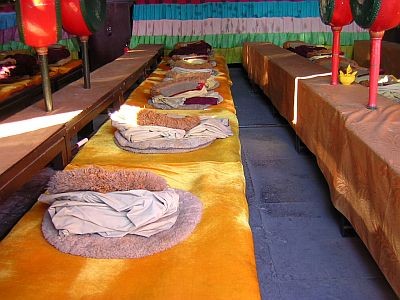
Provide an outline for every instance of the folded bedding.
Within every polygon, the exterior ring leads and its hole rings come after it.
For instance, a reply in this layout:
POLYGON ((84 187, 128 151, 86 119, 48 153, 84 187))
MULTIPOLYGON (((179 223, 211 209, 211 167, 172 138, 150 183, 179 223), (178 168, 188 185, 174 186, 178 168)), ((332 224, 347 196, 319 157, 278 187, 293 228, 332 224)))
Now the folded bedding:
MULTIPOLYGON (((154 81, 150 79, 149 82, 154 82, 150 89, 151 98, 149 96, 148 104, 158 109, 173 109, 196 110, 206 109, 211 105, 217 105, 224 102, 224 97, 216 90, 221 86, 220 81, 226 84, 226 80, 220 80, 217 70, 227 66, 220 62, 220 65, 217 64, 215 71, 210 65, 203 69, 193 69, 174 66, 171 70, 166 66, 166 72, 162 72, 158 69, 154 73, 157 77, 157 81, 154 76, 154 81)), ((135 105, 142 106, 138 101, 138 97, 135 97, 135 105)), ((179 60, 174 63, 180 63, 185 62, 184 60, 179 60)), ((229 106, 231 95, 229 95, 227 106, 229 106)), ((231 84, 230 79, 227 84, 231 84)), ((223 70, 227 73, 227 69, 223 70)), ((199 64, 192 64, 197 66, 199 64)))
POLYGON ((200 59, 196 60, 192 59, 194 60, 180 60, 174 61, 171 63, 169 64, 173 67, 175 67, 185 69, 192 69, 201 70, 205 69, 207 70, 212 69, 213 65, 212 63, 207 61, 201 60, 200 59))
MULTIPOLYGON (((176 158, 174 164, 147 162, 140 161, 141 154, 129 161, 129 168, 134 169, 139 167, 151 170, 166 179, 171 187, 191 192, 202 201, 204 209, 202 219, 190 236, 175 246, 153 255, 132 259, 94 259, 63 253, 53 247, 43 238, 41 230, 42 219, 48 208, 48 204, 38 203, 29 211, 0 244, 0 285, 2 299, 42 299, 47 298, 70 299, 189 299, 260 299, 257 277, 252 236, 248 222, 248 210, 245 195, 245 186, 242 164, 238 161, 223 164, 200 159, 203 163, 184 163, 176 158)), ((67 168, 71 170, 89 163, 97 162, 96 158, 89 160, 74 160, 67 168)), ((107 167, 122 169, 121 158, 115 156, 107 167)))
POLYGON ((201 90, 190 91, 175 95, 174 97, 167 97, 160 95, 152 97, 149 101, 155 108, 162 109, 194 109, 192 110, 201 109, 205 109, 212 105, 217 105, 223 101, 222 97, 216 92, 208 92, 204 86, 201 90))
POLYGON ((210 55, 212 51, 212 46, 209 44, 202 40, 201 41, 177 43, 174 47, 174 48, 169 54, 169 56, 180 55, 190 55, 194 54, 199 55, 210 55))
POLYGON ((68 192, 56 194, 42 194, 37 201, 45 203, 50 205, 48 212, 55 228, 59 231, 59 235, 64 236, 80 234, 98 234, 104 237, 122 237, 128 234, 132 234, 149 237, 160 232, 171 228, 175 223, 178 216, 179 204, 179 196, 175 191, 171 190, 157 191, 153 192, 145 190, 131 190, 106 193, 87 191, 68 192))
POLYGON ((204 116, 198 118, 198 121, 190 117, 180 116, 170 116, 163 114, 156 113, 152 116, 145 110, 147 116, 152 117, 155 122, 147 122, 151 125, 143 125, 135 124, 135 121, 140 119, 140 112, 138 113, 136 108, 125 105, 119 110, 111 115, 112 124, 117 130, 115 133, 115 143, 121 148, 128 151, 146 153, 146 149, 151 153, 160 153, 181 152, 197 150, 208 145, 217 139, 223 139, 233 135, 228 119, 222 119, 204 116), (168 119, 164 122, 156 122, 163 117, 168 119), (190 127, 182 126, 189 122, 190 127), (157 124, 163 125, 165 126, 157 126, 157 124))

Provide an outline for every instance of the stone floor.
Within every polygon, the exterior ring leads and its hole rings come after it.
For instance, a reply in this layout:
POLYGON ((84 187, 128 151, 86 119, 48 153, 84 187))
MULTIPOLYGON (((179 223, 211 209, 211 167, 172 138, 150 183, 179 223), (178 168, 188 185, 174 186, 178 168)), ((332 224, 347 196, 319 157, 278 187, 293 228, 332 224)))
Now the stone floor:
MULTIPOLYGON (((340 233, 337 213, 331 204, 327 185, 316 164, 314 157, 309 152, 299 153, 295 150, 295 136, 288 124, 278 116, 274 116, 272 107, 262 93, 253 91, 242 68, 235 67, 230 69, 233 82, 232 90, 236 105, 239 120, 243 162, 245 170, 251 225, 254 239, 260 288, 263 300, 296 299, 361 299, 397 299, 395 295, 361 241, 357 237, 343 238, 340 233)), ((33 204, 46 185, 47 179, 55 172, 50 168, 46 168, 18 192, 11 196, 8 201, 0 205, 0 238, 4 237, 12 227, 33 204)))
POLYGON ((295 135, 287 123, 279 116, 275 116, 270 103, 262 93, 252 89, 242 68, 230 68, 231 76, 234 83, 232 90, 240 126, 240 138, 242 146, 242 157, 245 170, 251 225, 255 242, 258 276, 263 299, 361 299, 397 299, 392 290, 363 244, 358 237, 342 238, 338 223, 339 214, 330 203, 329 190, 312 154, 306 151, 299 153, 295 150, 295 135))

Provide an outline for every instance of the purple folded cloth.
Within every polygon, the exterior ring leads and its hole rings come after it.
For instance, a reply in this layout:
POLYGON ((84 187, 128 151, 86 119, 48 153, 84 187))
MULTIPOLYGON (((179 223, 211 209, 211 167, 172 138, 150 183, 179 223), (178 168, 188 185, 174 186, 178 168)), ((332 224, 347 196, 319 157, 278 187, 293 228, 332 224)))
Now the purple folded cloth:
POLYGON ((69 50, 65 47, 61 46, 63 47, 49 47, 48 50, 48 64, 54 64, 62 60, 67 58, 71 55, 69 50))
POLYGON ((218 104, 218 98, 212 97, 202 97, 198 96, 200 97, 195 97, 187 98, 184 103, 186 105, 194 104, 209 105, 214 105, 218 104))
POLYGON ((0 12, 2 13, 15 12, 15 9, 13 5, 11 4, 1 4, 0 7, 0 12))
POLYGON ((189 43, 186 45, 176 49, 173 49, 169 54, 170 58, 174 55, 189 55, 193 54, 202 55, 206 55, 206 56, 210 55, 211 49, 212 51, 212 46, 204 41, 196 41, 198 42, 193 42, 189 43))

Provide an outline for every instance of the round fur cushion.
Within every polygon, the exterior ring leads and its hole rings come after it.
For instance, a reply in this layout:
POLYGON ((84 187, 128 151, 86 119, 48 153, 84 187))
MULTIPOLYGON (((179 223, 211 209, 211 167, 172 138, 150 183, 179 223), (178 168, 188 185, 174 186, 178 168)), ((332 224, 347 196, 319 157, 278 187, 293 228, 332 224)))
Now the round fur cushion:
POLYGON ((165 250, 170 248, 186 239, 193 231, 201 219, 203 206, 200 200, 191 193, 180 190, 175 190, 179 195, 179 214, 176 222, 172 228, 159 233, 147 238, 135 235, 129 235, 119 238, 108 238, 95 234, 90 234, 63 236, 59 236, 58 232, 55 228, 48 213, 45 214, 42 224, 42 231, 45 238, 49 243, 62 252, 75 255, 92 258, 113 258, 117 259, 128 258, 138 258, 151 255, 165 250))

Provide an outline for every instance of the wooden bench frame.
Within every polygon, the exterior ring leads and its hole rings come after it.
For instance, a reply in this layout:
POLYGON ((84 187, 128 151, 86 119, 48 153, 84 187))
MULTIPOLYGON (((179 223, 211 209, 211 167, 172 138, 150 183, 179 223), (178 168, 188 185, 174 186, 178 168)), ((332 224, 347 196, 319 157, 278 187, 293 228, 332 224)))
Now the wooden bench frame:
POLYGON ((4 161, 0 162, 0 202, 5 200, 11 193, 15 191, 25 183, 38 171, 56 159, 58 160, 58 168, 64 168, 72 158, 72 147, 71 142, 80 130, 95 119, 98 115, 111 106, 118 108, 124 101, 124 94, 136 82, 146 77, 149 72, 159 61, 163 52, 163 45, 140 45, 137 49, 142 51, 127 53, 118 59, 94 71, 91 75, 92 79, 92 90, 83 90, 82 78, 70 84, 53 94, 54 111, 46 114, 42 100, 0 122, 0 125, 27 119, 65 113, 76 110, 81 111, 63 124, 37 130, 34 137, 28 132, 9 137, 0 138, 0 155, 4 161), (79 103, 80 92, 84 95, 90 95, 93 99, 85 105, 79 103), (108 73, 116 74, 117 64, 124 66, 124 70, 108 81, 106 77, 108 73), (17 151, 12 158, 9 154, 10 146, 17 151), (102 83, 96 84, 96 80, 107 83, 110 87, 104 87, 102 83), (78 95, 70 95, 71 91, 79 91, 78 95), (34 148, 25 149, 27 145, 34 148), (25 143, 28 139, 32 143, 25 143), (121 64, 119 59, 124 60, 121 64), (31 138, 35 139, 33 144, 31 138))

